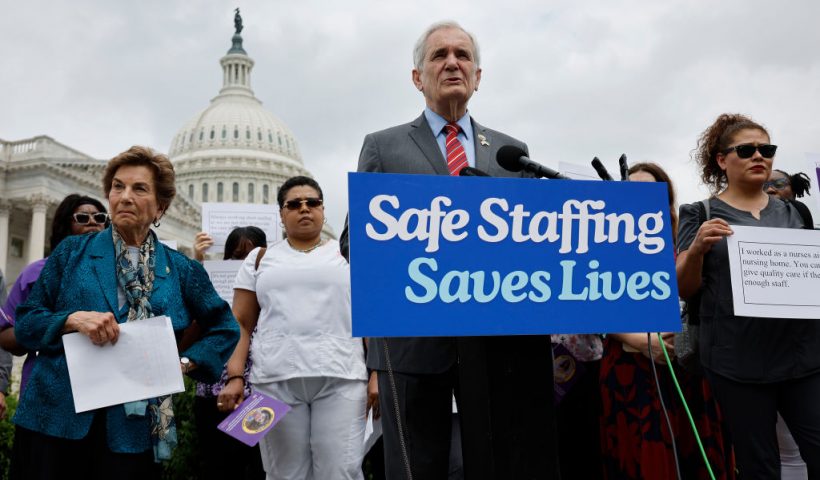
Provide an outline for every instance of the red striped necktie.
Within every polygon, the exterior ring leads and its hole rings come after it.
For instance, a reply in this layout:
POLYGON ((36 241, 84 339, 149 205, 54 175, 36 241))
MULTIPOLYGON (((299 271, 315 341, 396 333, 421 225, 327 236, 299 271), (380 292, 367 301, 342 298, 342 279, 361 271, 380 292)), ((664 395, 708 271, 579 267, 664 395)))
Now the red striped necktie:
POLYGON ((460 171, 469 164, 468 163, 465 150, 461 142, 458 138, 458 134, 460 130, 460 126, 455 123, 449 123, 443 128, 447 131, 446 140, 446 146, 447 164, 449 172, 451 176, 458 176, 460 171))

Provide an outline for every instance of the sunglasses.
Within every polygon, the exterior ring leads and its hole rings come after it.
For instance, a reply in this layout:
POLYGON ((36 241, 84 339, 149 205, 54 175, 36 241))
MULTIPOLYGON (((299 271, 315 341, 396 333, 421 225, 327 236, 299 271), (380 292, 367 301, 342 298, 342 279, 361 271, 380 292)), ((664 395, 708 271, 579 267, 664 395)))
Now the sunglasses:
POLYGON ((287 209, 292 211, 301 209, 303 204, 310 208, 315 208, 319 207, 323 205, 323 200, 319 198, 305 198, 303 199, 297 199, 291 200, 284 202, 284 205, 287 209))
POLYGON ((780 178, 775 180, 764 182, 763 187, 764 192, 771 187, 777 190, 782 190, 791 184, 787 178, 780 178))
POLYGON ((73 218, 76 223, 82 225, 89 224, 92 219, 97 224, 104 224, 108 221, 109 215, 106 213, 99 212, 94 214, 84 213, 77 213, 73 214, 73 218))
POLYGON ((777 149, 777 145, 765 144, 758 145, 748 144, 743 144, 725 149, 722 153, 727 154, 733 151, 736 152, 737 156, 744 159, 752 157, 756 151, 759 151, 762 157, 767 158, 772 158, 775 154, 777 149))

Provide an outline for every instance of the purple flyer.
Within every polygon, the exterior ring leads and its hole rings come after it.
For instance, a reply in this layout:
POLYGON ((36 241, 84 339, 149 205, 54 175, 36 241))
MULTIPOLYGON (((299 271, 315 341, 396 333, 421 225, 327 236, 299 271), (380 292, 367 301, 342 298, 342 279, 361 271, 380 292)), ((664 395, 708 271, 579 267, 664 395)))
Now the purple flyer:
POLYGON ((253 393, 240 404, 235 411, 218 425, 218 429, 224 432, 249 446, 255 446, 264 435, 283 418, 290 409, 287 404, 260 393, 253 393))
POLYGON ((560 404, 564 397, 578 379, 584 372, 585 369, 582 363, 577 361, 567 348, 560 344, 553 344, 554 390, 554 405, 560 404))

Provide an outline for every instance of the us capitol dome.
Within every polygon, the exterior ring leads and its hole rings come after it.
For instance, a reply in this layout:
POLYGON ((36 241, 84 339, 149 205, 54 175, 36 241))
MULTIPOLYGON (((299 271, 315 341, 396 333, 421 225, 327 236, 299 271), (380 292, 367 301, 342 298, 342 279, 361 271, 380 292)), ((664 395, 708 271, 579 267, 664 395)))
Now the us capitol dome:
MULTIPOLYGON (((214 202, 272 204, 276 209, 276 191, 287 178, 298 175, 313 177, 304 166, 296 139, 287 125, 264 107, 251 88, 251 73, 255 62, 243 48, 241 16, 237 13, 235 20, 236 29, 230 50, 221 59, 223 86, 207 107, 186 123, 172 139, 168 156, 175 166, 178 190, 195 203, 214 202)), ((323 231, 324 236, 336 238, 332 230, 327 224, 323 231)))
MULTIPOLYGON (((180 251, 190 256, 195 235, 201 228, 201 202, 270 204, 273 212, 277 212, 276 190, 287 178, 297 175, 313 176, 305 167, 294 135, 283 122, 263 107, 251 88, 250 76, 254 63, 242 46, 242 20, 237 11, 234 19, 236 30, 230 50, 220 60, 223 76, 223 86, 210 105, 187 122, 173 138, 168 154, 177 172, 177 196, 156 231, 161 241, 173 242, 180 251)), ((57 206, 67 194, 78 193, 96 198, 106 203, 100 180, 108 160, 95 158, 45 135, 17 140, 0 139, 0 267, 9 285, 26 265, 47 255, 50 226, 57 206)), ((331 228, 325 224, 322 236, 336 238, 331 228)))

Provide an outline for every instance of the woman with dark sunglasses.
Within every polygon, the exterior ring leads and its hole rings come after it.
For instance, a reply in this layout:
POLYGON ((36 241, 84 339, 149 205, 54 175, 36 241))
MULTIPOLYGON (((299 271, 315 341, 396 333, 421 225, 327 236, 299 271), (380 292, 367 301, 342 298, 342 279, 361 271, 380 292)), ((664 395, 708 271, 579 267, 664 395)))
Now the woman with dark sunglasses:
MULTIPOLYGON (((766 193, 792 203, 799 212, 804 221, 804 227, 813 226, 813 218, 807 205, 795 199, 810 193, 810 179, 806 174, 801 172, 791 175, 782 170, 774 169, 771 173, 768 181, 764 183, 763 188, 766 193)), ((806 478, 806 466, 800 457, 799 449, 782 417, 778 414, 777 430, 778 442, 780 449, 781 471, 784 480, 794 480, 806 478)))
MULTIPOLYGON (((26 266, 17 278, 0 313, 0 347, 18 356, 26 356, 22 369, 19 394, 21 398, 27 386, 28 380, 36 362, 37 352, 27 350, 18 344, 14 333, 15 313, 16 307, 26 301, 47 260, 47 256, 26 266)), ((54 251, 63 239, 71 235, 78 235, 101 231, 107 226, 108 216, 105 208, 101 202, 93 198, 76 194, 70 194, 57 206, 51 225, 50 250, 54 251)), ((20 458, 27 455, 26 446, 29 442, 27 436, 28 430, 17 427, 15 431, 15 439, 12 457, 20 458)))
MULTIPOLYGON (((54 251, 63 239, 71 235, 79 235, 103 230, 107 226, 108 216, 105 208, 101 202, 93 198, 76 194, 71 194, 64 198, 57 208, 51 225, 50 250, 54 251)), ((8 298, 2 309, 9 322, 4 321, 4 316, 0 314, 0 347, 21 356, 28 354, 23 366, 20 388, 21 397, 25 389, 29 374, 33 368, 36 357, 36 352, 28 352, 17 344, 13 329, 16 307, 25 301, 47 260, 47 256, 30 264, 23 269, 12 288, 8 298)))
POLYGON ((680 297, 688 299, 700 292, 700 360, 730 428, 740 478, 780 479, 780 462, 775 426, 779 411, 790 429, 808 466, 809 478, 820 478, 820 379, 820 320, 740 317, 734 314, 726 237, 732 234, 732 225, 789 228, 803 228, 803 221, 795 206, 763 192, 763 185, 769 178, 776 149, 764 127, 745 116, 723 114, 700 137, 695 155, 701 167, 701 178, 714 194, 709 200, 709 220, 702 222, 698 203, 681 206, 677 271, 680 297))
MULTIPOLYGON (((242 327, 240 340, 227 366, 228 379, 242 375, 250 346, 254 356, 249 378, 255 390, 287 403, 293 410, 259 442, 267 478, 286 479, 360 479, 367 398, 366 372, 362 340, 352 337, 351 326, 349 266, 340 252, 338 241, 322 239, 322 229, 325 221, 322 191, 317 182, 309 177, 299 176, 286 180, 279 190, 277 197, 286 238, 261 253, 259 249, 251 251, 239 271, 234 286, 233 312, 242 327)), ((243 398, 242 381, 227 383, 217 399, 223 411, 232 411, 243 398)))

